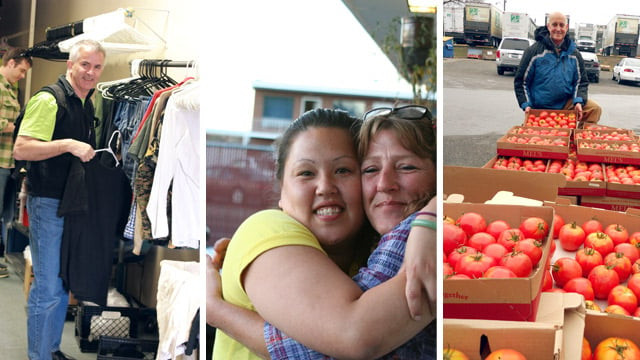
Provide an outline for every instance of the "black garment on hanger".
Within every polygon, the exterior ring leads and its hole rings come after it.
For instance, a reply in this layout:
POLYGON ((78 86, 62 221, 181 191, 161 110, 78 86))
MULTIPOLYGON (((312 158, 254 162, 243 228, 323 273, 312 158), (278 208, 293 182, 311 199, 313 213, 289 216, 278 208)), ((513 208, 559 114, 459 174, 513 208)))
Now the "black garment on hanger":
POLYGON ((64 228, 61 249, 61 264, 60 275, 66 288, 71 291, 78 300, 89 301, 106 307, 107 298, 116 246, 121 236, 127 217, 132 197, 131 189, 127 178, 121 168, 107 167, 97 157, 83 164, 77 157, 72 162, 65 191, 57 213, 64 218, 64 228))

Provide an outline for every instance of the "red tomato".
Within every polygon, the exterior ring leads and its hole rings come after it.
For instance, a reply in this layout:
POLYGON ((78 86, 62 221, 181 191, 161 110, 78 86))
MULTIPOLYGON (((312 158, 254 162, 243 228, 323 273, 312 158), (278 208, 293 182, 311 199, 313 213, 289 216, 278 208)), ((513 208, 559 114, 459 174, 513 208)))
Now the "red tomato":
POLYGON ((592 360, 592 350, 590 344, 587 339, 583 337, 582 347, 581 360, 592 360))
POLYGON ((542 248, 542 242, 538 241, 531 238, 527 238, 516 243, 513 250, 525 253, 531 260, 533 266, 535 267, 539 262, 541 258, 543 253, 542 248))
POLYGON ((494 244, 489 244, 484 248, 482 252, 486 255, 491 257, 497 260, 501 258, 509 252, 508 249, 501 244, 497 243, 492 243, 494 244))
POLYGON ((467 240, 467 236, 463 229, 456 225, 446 222, 443 225, 443 250, 447 255, 451 253, 454 249, 465 244, 467 240))
POLYGON ((586 235, 584 230, 575 222, 565 224, 559 231, 558 238, 561 246, 564 250, 569 251, 575 251, 583 245, 586 235))
POLYGON ((580 294, 584 296, 585 300, 595 300, 594 295, 594 291, 592 285, 589 280, 583 277, 577 277, 572 279, 571 279, 563 286, 563 290, 567 292, 572 292, 580 294))
POLYGON ((445 279, 455 273, 453 268, 450 263, 446 262, 444 262, 443 265, 443 275, 445 279))
POLYGON ((640 274, 634 274, 628 279, 627 283, 627 287, 631 290, 633 291, 636 296, 636 297, 640 299, 640 274))
POLYGON ((461 257, 471 254, 474 254, 478 252, 475 248, 467 246, 462 246, 457 248, 456 248, 453 252, 449 254, 448 259, 449 264, 455 269, 457 263, 461 257))
POLYGON ((638 299, 632 290, 630 290, 627 286, 621 285, 616 285, 610 292, 607 299, 609 305, 618 305, 625 309, 630 314, 634 312, 638 306, 638 299))
POLYGON ((466 255, 460 258, 455 267, 455 272, 461 274, 467 275, 471 278, 480 278, 486 270, 495 265, 496 263, 495 259, 492 258, 481 253, 466 255))
POLYGON ((491 243, 496 243, 496 238, 492 235, 490 233, 481 231, 476 233, 469 237, 467 241, 467 245, 476 249, 479 251, 483 250, 485 246, 491 243))
POLYGON ((508 251, 512 251, 515 245, 515 243, 525 238, 521 230, 513 228, 511 228, 502 232, 497 241, 499 243, 503 245, 508 251))
POLYGON ((632 274, 640 273, 640 259, 637 259, 632 265, 632 274))
POLYGON ((640 231, 632 233, 629 237, 629 242, 634 245, 639 244, 640 242, 640 231))
POLYGON ((543 219, 539 217, 529 217, 522 221, 519 227, 520 231, 523 233, 525 238, 532 238, 536 240, 541 240, 545 238, 548 234, 549 230, 549 226, 547 222, 543 219))
POLYGON ((497 239, 503 231, 508 229, 512 227, 504 220, 502 220, 498 219, 500 220, 495 220, 491 222, 487 225, 486 232, 492 235, 497 239))
POLYGON ((580 248, 576 253, 575 257, 577 262, 581 265, 582 269, 582 276, 586 278, 591 270, 596 266, 604 264, 604 260, 601 254, 596 250, 592 248, 580 248))
POLYGON ((533 267, 532 262, 528 255, 522 252, 515 251, 509 253, 502 257, 499 263, 502 266, 504 266, 510 269, 519 277, 527 277, 531 274, 533 267))
POLYGON ((603 311, 603 312, 628 316, 632 315, 626 310, 626 309, 619 305, 615 304, 611 304, 606 307, 603 311))
POLYGON ((542 291, 545 291, 551 289, 553 286, 553 279, 550 271, 546 270, 545 269, 543 276, 542 291))
POLYGON ((584 247, 589 247, 593 248, 599 252, 604 257, 614 250, 614 246, 613 242, 608 235, 602 232, 594 232, 587 235, 584 243, 584 247))
POLYGON ((567 257, 562 257, 557 259, 551 267, 552 276, 557 286, 561 288, 567 283, 570 279, 582 276, 582 269, 579 263, 575 259, 567 257))
POLYGON ((622 253, 629 258, 631 264, 635 263, 640 257, 640 252, 639 252, 637 247, 636 246, 629 243, 620 243, 614 247, 614 252, 620 252, 622 253))
POLYGON ((519 277, 512 270, 505 266, 498 265, 490 267, 486 272, 485 272, 483 277, 488 278, 512 278, 519 277))
POLYGON ((461 351, 456 349, 450 348, 445 348, 443 352, 443 360, 469 360, 469 358, 461 351))
POLYGON ((607 299, 609 293, 615 286, 619 284, 619 277, 616 271, 604 265, 598 265, 592 269, 588 276, 588 278, 591 282, 594 289, 594 295, 596 299, 607 299))
POLYGON ((617 359, 634 360, 640 359, 640 349, 633 341, 626 338, 618 337, 610 337, 601 341, 596 347, 593 352, 594 360, 604 360, 609 359, 613 360, 617 359))
POLYGON ((611 252, 606 256, 604 258, 604 264, 609 267, 612 267, 618 274, 620 282, 625 282, 631 273, 631 263, 629 259, 622 253, 611 252))
POLYGON ((553 232, 553 239, 557 239, 559 235, 560 228, 565 225, 565 222, 561 215, 554 213, 553 232))
POLYGON ((457 274, 452 275, 447 278, 447 280, 467 279, 471 279, 472 278, 467 275, 463 274, 459 274, 455 273, 457 274))
POLYGON ((601 223, 601 222, 596 219, 592 219, 585 221, 581 226, 587 235, 594 232, 601 232, 603 231, 603 227, 601 223))
POLYGON ((521 353, 516 350, 512 349, 500 349, 490 353, 484 360, 526 360, 526 357, 521 353))
POLYGON ((482 231, 485 231, 487 224, 485 218, 481 214, 474 212, 468 212, 463 214, 456 220, 456 224, 462 228, 469 237, 475 233, 482 231))
POLYGON ((629 235, 627 229, 623 225, 619 224, 610 224, 602 231, 606 234, 613 240, 614 246, 618 244, 627 242, 629 239, 629 235))

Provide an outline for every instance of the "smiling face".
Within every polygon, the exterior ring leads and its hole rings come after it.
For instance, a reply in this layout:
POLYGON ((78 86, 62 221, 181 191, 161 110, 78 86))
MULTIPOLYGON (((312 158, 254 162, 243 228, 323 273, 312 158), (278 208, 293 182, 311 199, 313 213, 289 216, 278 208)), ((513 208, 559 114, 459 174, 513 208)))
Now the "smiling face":
POLYGON ((560 45, 564 39, 568 30, 568 25, 566 16, 558 12, 550 14, 548 19, 547 28, 549 31, 551 39, 556 45, 560 45))
POLYGON ((79 97, 85 98, 89 91, 95 87, 102 73, 105 59, 104 54, 99 51, 90 51, 82 47, 78 50, 78 57, 76 61, 70 60, 67 61, 67 78, 79 97))
POLYGON ((380 130, 373 138, 365 155, 361 166, 362 172, 362 182, 365 211, 369 220, 378 233, 382 234, 388 232, 405 218, 407 207, 435 190, 436 186, 435 167, 431 159, 422 158, 404 147, 399 139, 392 130, 380 130))
POLYGON ((284 211, 307 227, 318 239, 323 246, 332 246, 351 238, 359 231, 363 223, 364 217, 362 206, 360 169, 353 140, 346 130, 337 128, 311 127, 297 135, 293 141, 286 160, 282 177, 280 206, 284 211))

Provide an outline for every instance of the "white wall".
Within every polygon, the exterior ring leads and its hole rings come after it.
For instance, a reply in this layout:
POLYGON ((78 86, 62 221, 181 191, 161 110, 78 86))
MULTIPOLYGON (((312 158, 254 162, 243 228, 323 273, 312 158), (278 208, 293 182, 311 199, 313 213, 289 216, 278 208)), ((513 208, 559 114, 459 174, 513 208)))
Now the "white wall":
MULTIPOLYGON (((46 28, 51 27, 56 27, 123 8, 130 8, 134 10, 134 14, 166 40, 166 48, 153 52, 108 56, 105 70, 100 81, 113 80, 130 76, 130 67, 129 62, 132 58, 169 59, 179 61, 198 60, 201 34, 200 27, 202 16, 201 0, 111 0, 107 1, 91 0, 37 0, 36 10, 34 43, 45 40, 46 28)), ((41 87, 54 81, 66 70, 66 63, 34 58, 34 62, 30 92, 31 95, 41 87)), ((169 74, 179 81, 188 72, 184 69, 171 69, 169 74)), ((155 37, 140 21, 135 27, 146 35, 155 37)), ((127 19, 127 23, 133 25, 134 19, 127 19)), ((193 70, 189 72, 193 76, 193 70)))

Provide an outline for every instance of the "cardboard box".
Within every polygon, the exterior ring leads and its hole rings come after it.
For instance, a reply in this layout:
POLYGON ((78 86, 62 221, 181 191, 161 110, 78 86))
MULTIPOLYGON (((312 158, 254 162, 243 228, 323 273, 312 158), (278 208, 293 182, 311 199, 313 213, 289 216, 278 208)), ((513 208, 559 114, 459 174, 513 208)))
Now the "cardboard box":
POLYGON ((482 168, 486 168, 498 170, 519 171, 542 172, 546 172, 549 164, 550 160, 546 159, 541 159, 525 158, 515 157, 495 156, 482 166, 482 168), (519 168, 510 168, 508 167, 517 162, 509 161, 515 158, 519 159, 522 163, 522 166, 519 168), (543 161, 544 165, 544 170, 540 171, 535 168, 536 164, 534 162, 539 160, 543 161), (503 164, 507 163, 506 168, 495 167, 499 160, 503 164), (532 168, 527 170, 526 162, 528 161, 532 162, 532 168))
POLYGON ((517 171, 504 171, 491 169, 471 167, 443 166, 443 191, 445 195, 457 194, 464 195, 464 202, 477 203, 482 203, 493 198, 498 191, 509 191, 518 196, 543 201, 553 201, 557 198, 558 187, 565 186, 566 180, 564 176, 559 174, 517 171))
POLYGON ((507 134, 496 141, 497 150, 497 154, 503 156, 513 156, 546 159, 564 159, 568 158, 570 150, 568 137, 560 136, 536 136, 551 143, 547 145, 541 145, 528 142, 535 137, 534 135, 519 135, 507 134), (552 145, 551 142, 557 141, 562 141, 564 145, 552 145), (508 141, 508 139, 514 139, 518 142, 508 141))
POLYGON ((588 162, 595 162, 617 164, 623 164, 640 165, 640 152, 614 150, 596 149, 588 147, 591 144, 606 145, 610 145, 612 144, 618 146, 625 145, 629 146, 633 145, 637 145, 638 142, 620 141, 576 140, 577 148, 577 159, 588 162))
POLYGON ((638 139, 633 131, 628 129, 574 129, 574 136, 575 140, 595 140, 612 141, 616 140, 609 138, 612 136, 623 136, 628 138, 621 139, 617 141, 637 141, 638 139))
POLYGON ((588 207, 602 209, 624 212, 631 208, 640 209, 640 199, 623 198, 619 197, 601 196, 582 196, 580 200, 580 205, 584 207, 588 207))
POLYGON ((630 199, 640 199, 640 184, 626 184, 606 182, 606 196, 612 197, 616 197, 630 199))
POLYGON ((514 348, 522 353, 529 359, 580 359, 572 354, 580 354, 585 323, 585 310, 583 297, 577 294, 543 293, 540 300, 539 312, 536 321, 528 323, 507 321, 443 319, 443 346, 457 349, 463 352, 472 360, 479 360, 491 350, 497 350, 501 348, 514 348))
POLYGON ((588 340, 593 350, 602 340, 613 336, 626 338, 632 341, 640 347, 640 332, 637 330, 640 329, 640 319, 632 317, 604 313, 591 310, 587 310, 585 320, 584 336, 588 340))
MULTIPOLYGON (((524 119, 523 126, 526 126, 527 118, 527 116, 533 115, 537 117, 541 115, 544 112, 550 113, 554 112, 559 115, 565 115, 569 116, 572 113, 577 120, 577 111, 575 110, 566 110, 544 109, 531 109, 528 115, 525 115, 524 119)), ((571 128, 576 128, 574 127, 568 127, 571 128)))
POLYGON ((573 130, 566 128, 556 128, 544 127, 522 126, 515 126, 507 131, 507 134, 514 134, 533 135, 556 136, 560 136, 569 138, 573 130))
MULTIPOLYGON (((475 279, 445 280, 443 286, 443 316, 447 318, 470 319, 506 320, 515 321, 535 321, 541 290, 544 271, 543 267, 549 257, 552 232, 543 242, 543 254, 539 264, 535 267, 530 276, 526 278, 494 279, 475 279)), ((444 203, 444 215, 456 219, 463 213, 472 211, 483 215, 487 222, 499 219, 505 220, 515 228, 527 217, 535 216, 543 218, 552 229, 554 214, 553 207, 543 206, 502 205, 489 204, 444 203)))
MULTIPOLYGON (((602 181, 581 181, 567 180, 565 186, 558 188, 558 195, 571 196, 580 196, 584 195, 597 196, 605 196, 607 189, 606 180, 606 176, 604 168, 604 165, 602 165, 603 179, 602 181)), ((593 163, 587 163, 587 166, 591 165, 593 163)), ((561 165, 566 166, 566 160, 565 163, 561 165)))

